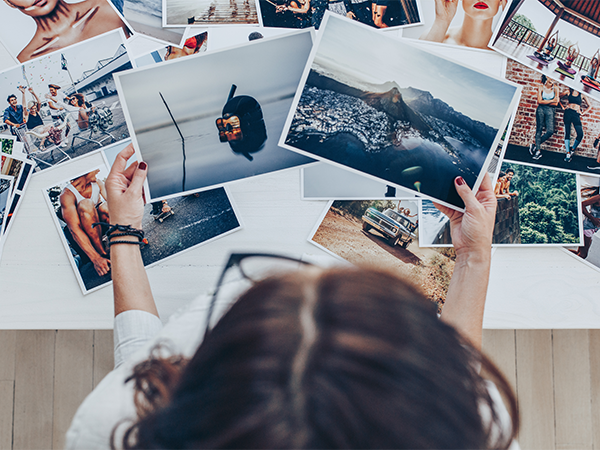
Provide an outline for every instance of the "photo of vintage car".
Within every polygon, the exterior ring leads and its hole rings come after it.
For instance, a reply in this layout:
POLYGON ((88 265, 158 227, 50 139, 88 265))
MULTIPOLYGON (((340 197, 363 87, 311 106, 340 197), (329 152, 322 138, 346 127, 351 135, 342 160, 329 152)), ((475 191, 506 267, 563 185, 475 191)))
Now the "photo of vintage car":
POLYGON ((362 217, 362 229, 367 232, 372 229, 374 229, 384 236, 392 246, 400 244, 402 248, 406 248, 417 236, 412 232, 416 229, 416 225, 412 223, 409 219, 400 213, 391 209, 386 209, 383 213, 370 206, 362 217))

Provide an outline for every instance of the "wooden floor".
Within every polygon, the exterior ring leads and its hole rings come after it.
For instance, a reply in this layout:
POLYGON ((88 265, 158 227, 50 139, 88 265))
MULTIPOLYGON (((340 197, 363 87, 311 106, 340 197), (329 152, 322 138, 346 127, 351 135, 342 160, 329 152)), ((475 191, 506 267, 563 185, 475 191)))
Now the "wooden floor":
MULTIPOLYGON (((519 441, 523 449, 600 449, 600 330, 484 330, 484 349, 503 370, 516 391, 522 418, 522 425, 519 441)), ((63 448, 65 432, 77 407, 84 398, 112 368, 112 331, 85 331, 45 330, 41 331, 0 331, 0 449, 38 449, 63 448)))

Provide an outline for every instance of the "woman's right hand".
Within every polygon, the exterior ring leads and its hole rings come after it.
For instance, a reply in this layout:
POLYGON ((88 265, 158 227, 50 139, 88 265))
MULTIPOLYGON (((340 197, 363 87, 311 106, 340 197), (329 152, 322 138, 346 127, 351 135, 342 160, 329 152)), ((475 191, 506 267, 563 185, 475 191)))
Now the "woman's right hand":
POLYGON ((435 12, 436 16, 435 21, 439 21, 447 24, 448 25, 451 23, 456 14, 459 0, 435 0, 435 12))
POLYGON ((136 161, 127 168, 127 162, 133 155, 135 151, 132 144, 130 144, 118 154, 112 166, 110 173, 105 182, 110 220, 111 224, 130 225, 135 228, 141 228, 144 203, 142 195, 143 184, 147 174, 147 166, 145 162, 138 163, 136 161))
POLYGON ((485 257, 490 256, 493 231, 495 224, 495 219, 497 202, 489 175, 486 174, 477 193, 473 193, 462 177, 456 177, 455 186, 458 193, 465 205, 465 213, 457 211, 448 207, 436 204, 437 208, 449 217, 452 241, 458 258, 463 255, 479 254, 485 257))

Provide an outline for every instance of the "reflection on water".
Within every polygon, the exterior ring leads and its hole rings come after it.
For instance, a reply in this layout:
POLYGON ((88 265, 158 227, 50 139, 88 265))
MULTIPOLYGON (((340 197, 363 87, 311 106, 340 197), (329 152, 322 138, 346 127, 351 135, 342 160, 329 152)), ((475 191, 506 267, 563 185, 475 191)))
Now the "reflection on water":
MULTIPOLYGON (((217 115, 178 124, 185 138, 186 162, 186 190, 196 190, 238 179, 308 163, 312 160, 296 153, 278 147, 277 142, 282 130, 284 122, 290 107, 291 98, 262 105, 268 138, 263 149, 253 155, 253 161, 249 161, 243 155, 235 154, 227 143, 220 142, 215 122, 217 115)), ((137 138, 144 160, 148 165, 148 180, 152 199, 182 192, 183 166, 183 156, 181 140, 174 125, 138 134, 137 138)))

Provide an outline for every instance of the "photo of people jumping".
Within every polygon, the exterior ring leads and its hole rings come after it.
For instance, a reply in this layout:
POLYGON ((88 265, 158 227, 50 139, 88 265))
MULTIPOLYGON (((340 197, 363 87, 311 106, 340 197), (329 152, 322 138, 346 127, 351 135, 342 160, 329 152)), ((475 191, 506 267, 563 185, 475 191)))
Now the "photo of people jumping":
POLYGON ((36 162, 36 171, 41 171, 129 137, 125 120, 112 73, 132 68, 125 46, 123 33, 118 30, 99 37, 10 69, 4 72, 0 86, 0 95, 6 100, 0 132, 11 133, 23 144, 28 157, 36 162))

